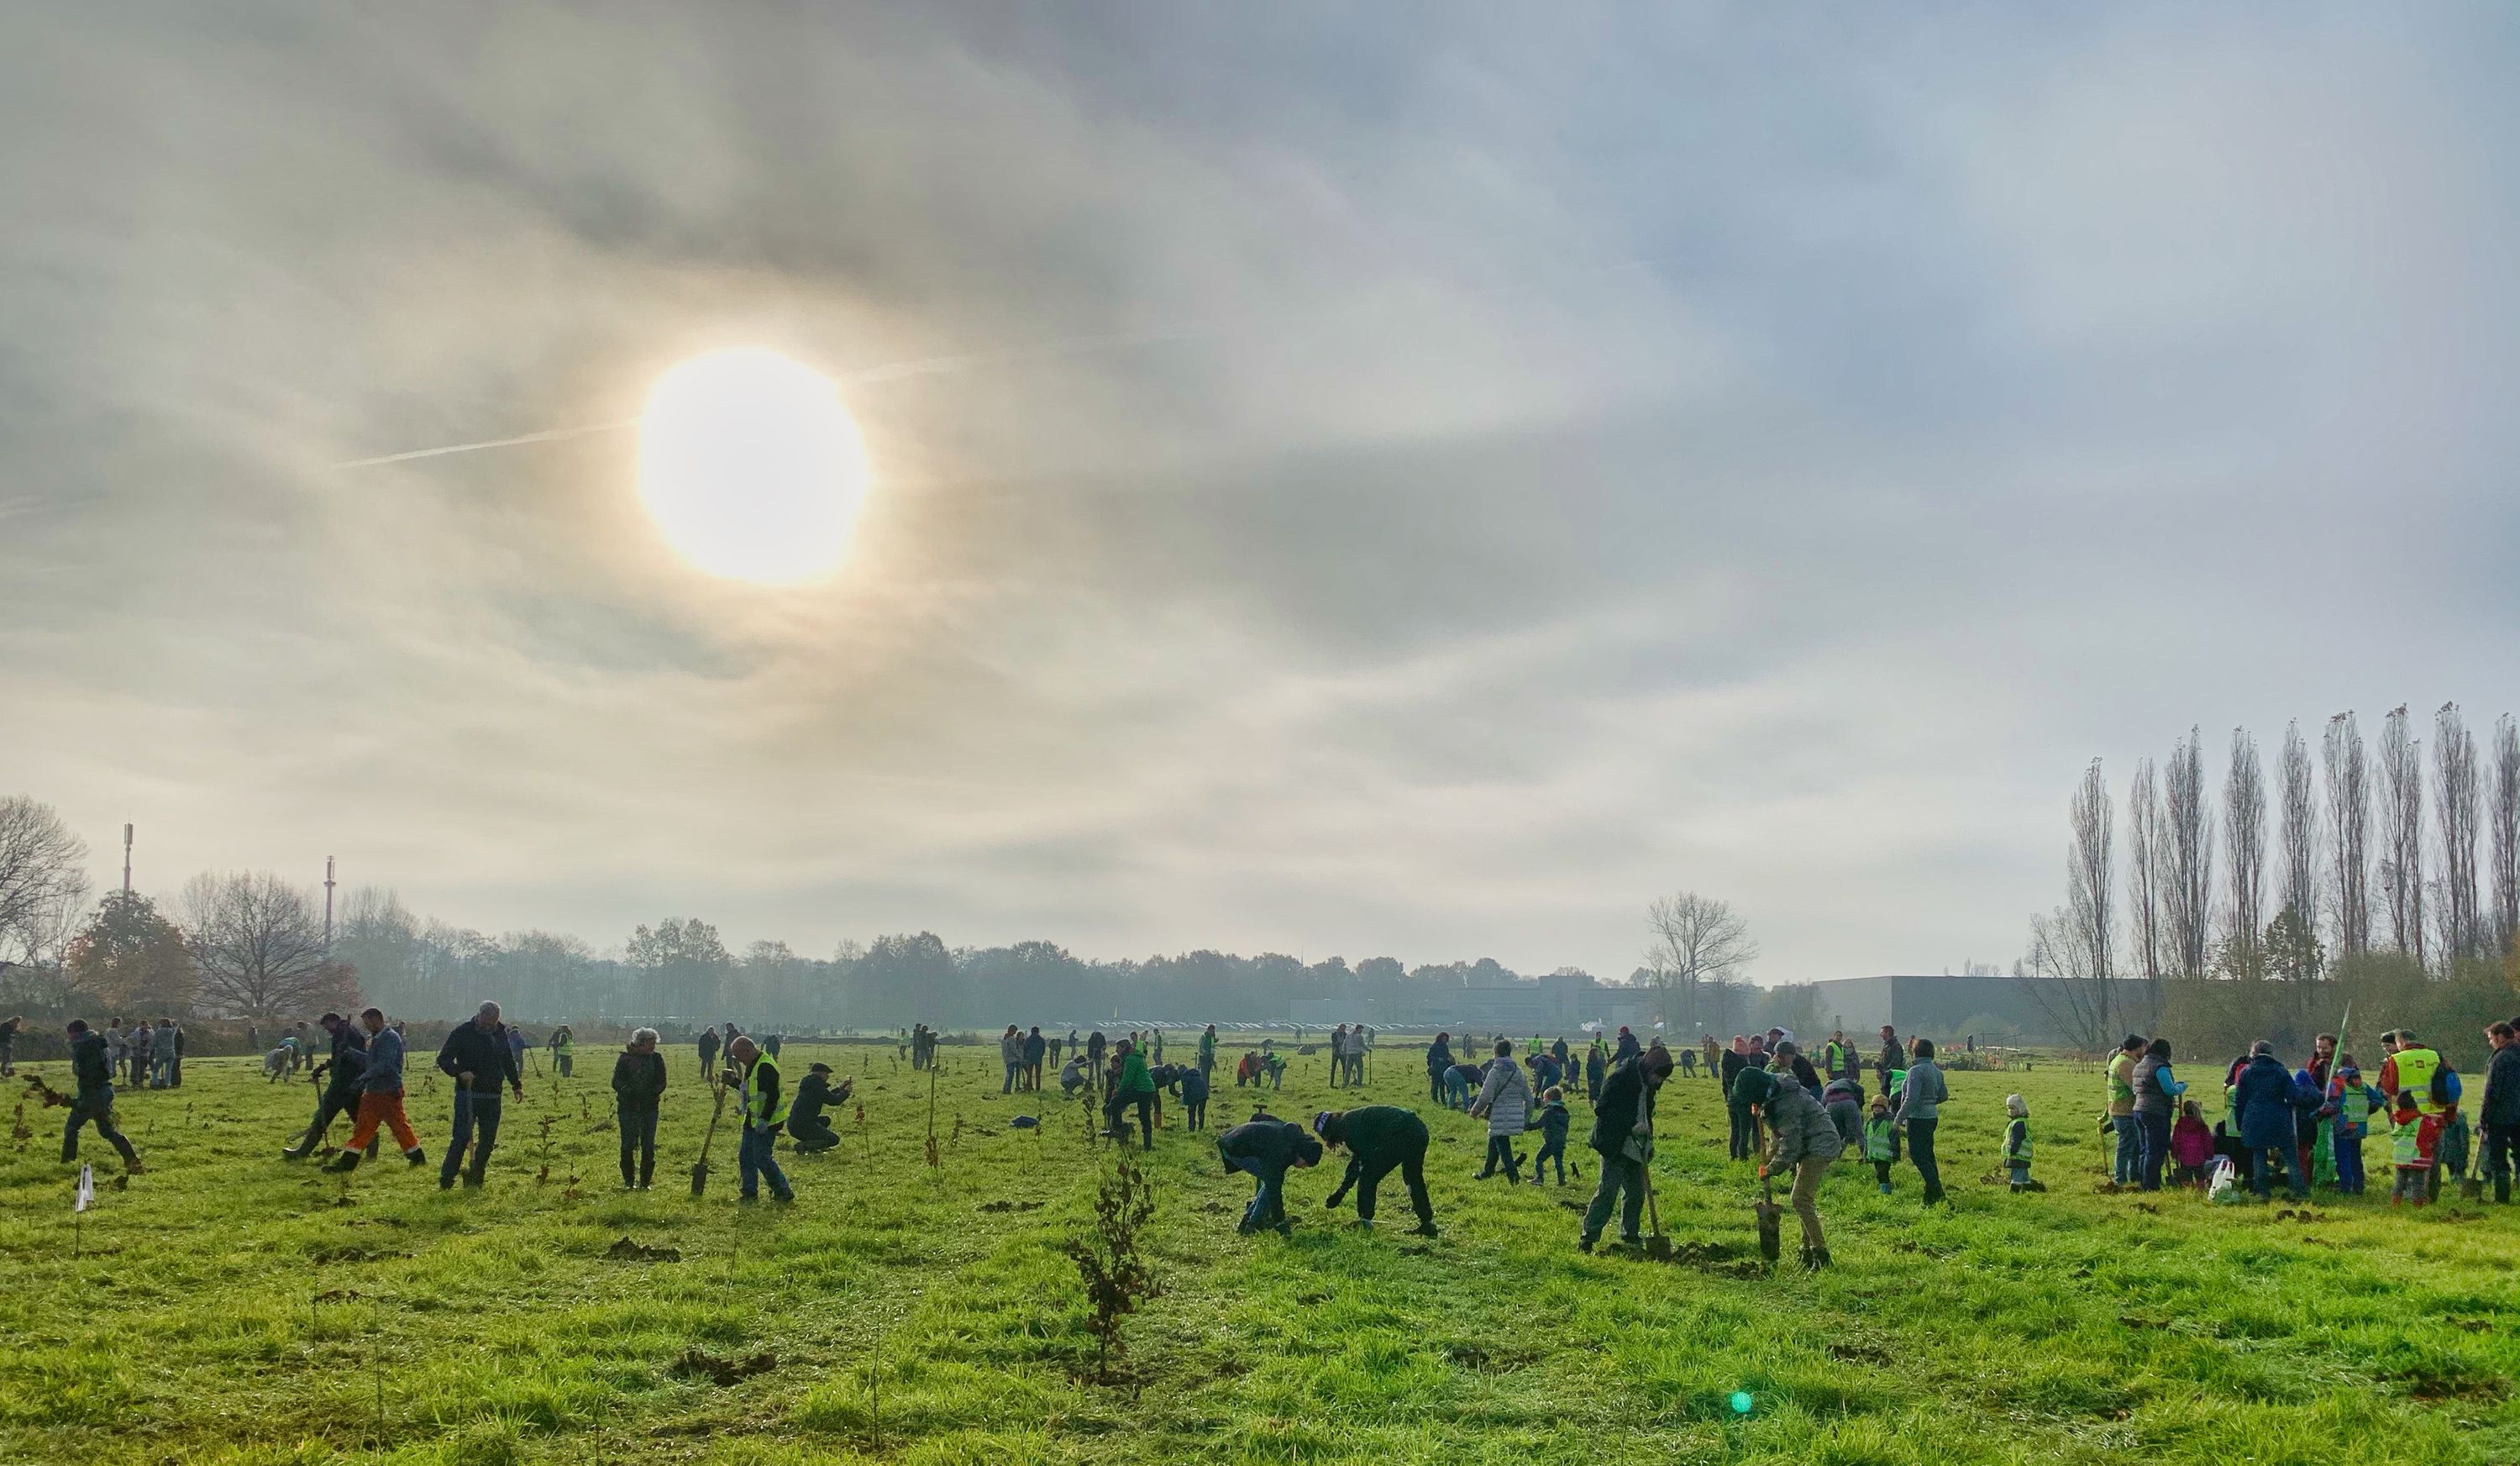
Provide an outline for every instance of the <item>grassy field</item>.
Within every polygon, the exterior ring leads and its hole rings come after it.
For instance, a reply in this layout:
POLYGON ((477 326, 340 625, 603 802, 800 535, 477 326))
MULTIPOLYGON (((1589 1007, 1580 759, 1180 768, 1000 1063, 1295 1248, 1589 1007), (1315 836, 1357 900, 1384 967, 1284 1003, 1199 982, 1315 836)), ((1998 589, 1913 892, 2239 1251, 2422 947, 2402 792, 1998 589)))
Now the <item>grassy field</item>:
MULTIPOLYGON (((1838 1267, 1817 1277, 1756 1264, 1747 1169, 1726 1163, 1712 1082, 1676 1078, 1662 1108, 1661 1214, 1687 1260, 1671 1266, 1573 1252, 1592 1168, 1567 1189, 1472 1182, 1482 1127, 1425 1105, 1414 1052, 1381 1055, 1371 1092, 1430 1114, 1440 1239, 1425 1243, 1387 1219, 1377 1235, 1320 1208, 1336 1171, 1298 1173, 1292 1240, 1233 1234, 1248 1182, 1222 1173, 1210 1139, 1169 1128, 1157 1138, 1152 1251, 1165 1290, 1128 1324, 1130 1386, 1084 1384, 1085 1305, 1061 1244, 1085 1222, 1104 1157, 1070 1111, 1028 1133, 1006 1123, 1037 1103, 999 1097, 988 1057, 950 1050, 936 1102, 942 1176, 924 1164, 928 1086, 883 1049, 788 1047, 788 1074, 819 1054, 859 1078, 866 1129, 841 1113, 842 1151, 788 1164, 801 1199, 792 1210, 738 1208, 730 1145, 704 1202, 687 1195, 707 1106, 688 1048, 675 1053, 656 1190, 618 1191, 606 1055, 589 1046, 573 1081, 540 1078, 511 1114, 487 1190, 446 1193, 390 1156, 343 1180, 274 1157, 312 1104, 306 1086, 268 1086, 246 1061, 194 1061, 185 1089, 125 1095, 120 1111, 150 1168, 126 1187, 90 1135, 103 1188, 72 1260, 71 1172, 57 1163, 60 1111, 23 1110, 30 1136, 0 1150, 0 1460, 155 1462, 1033 1461, 1794 1461, 2489 1462, 2520 1460, 2515 1214, 2469 1204, 2397 1214, 2383 1200, 2318 1201, 2307 1212, 2096 1194, 2095 1079, 2063 1070, 1954 1075, 1942 1144, 1956 1205, 1924 1214, 1912 1169, 1882 1199, 1860 1165, 1842 1165, 1822 1199, 1838 1267), (2016 1197, 1990 1183, 2005 1092, 2031 1096, 2046 1195, 2016 1197), (680 1260, 611 1258, 621 1238, 680 1260)), ((1319 1055, 1295 1061, 1275 1112, 1298 1118, 1334 1101, 1319 1055)), ((433 1161, 443 1143, 450 1097, 443 1082, 411 1102, 433 1161)), ((1226 1085, 1211 1122, 1247 1119, 1251 1098, 1226 1085)))

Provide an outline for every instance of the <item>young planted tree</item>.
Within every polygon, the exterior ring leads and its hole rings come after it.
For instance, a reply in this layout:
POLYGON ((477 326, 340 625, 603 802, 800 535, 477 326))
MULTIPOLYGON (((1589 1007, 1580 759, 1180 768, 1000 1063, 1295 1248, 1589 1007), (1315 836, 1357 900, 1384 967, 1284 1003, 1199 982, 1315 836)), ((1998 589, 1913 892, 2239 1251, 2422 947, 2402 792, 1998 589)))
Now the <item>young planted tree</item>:
POLYGON ((2447 703, 2436 712, 2435 766, 2436 824, 2438 850, 2436 914, 2439 951, 2444 965, 2485 952, 2486 942, 2476 880, 2476 853, 2479 797, 2474 741, 2455 703, 2447 703))
POLYGON ((2364 746, 2355 714, 2348 710, 2331 716, 2322 739, 2331 878, 2329 893, 2336 937, 2334 948, 2340 959, 2368 951, 2370 909, 2368 883, 2369 777, 2364 746))
POLYGON ((1704 1000, 1707 985, 1733 981, 1760 953, 1743 918, 1721 898, 1686 891, 1651 901, 1648 910, 1650 941, 1645 967, 1661 998, 1664 1023, 1676 1033, 1693 1031, 1705 1021, 1704 1000))
POLYGON ((1113 1366, 1125 1351, 1121 1322, 1140 1303, 1160 1293, 1160 1285, 1140 1247, 1141 1234, 1155 1211, 1151 1186, 1132 1149, 1122 1146, 1097 1191, 1095 1220, 1082 1235, 1069 1240, 1062 1249, 1076 1263, 1092 1310, 1088 1325, 1097 1345, 1092 1378, 1101 1383, 1113 1383, 1113 1366))
POLYGON ((2385 717, 2379 753, 2382 851, 2379 866, 2382 901, 2394 949, 2411 955, 2420 966, 2426 963, 2422 872, 2423 835, 2422 769, 2420 744, 2408 736, 2408 710, 2403 703, 2385 717))
POLYGON ((2164 885, 2169 943, 2178 974, 2193 977, 2207 972, 2212 952, 2213 828, 2208 816, 2198 731, 2193 726, 2184 740, 2176 745, 2164 772, 2164 805, 2168 878, 2164 885))

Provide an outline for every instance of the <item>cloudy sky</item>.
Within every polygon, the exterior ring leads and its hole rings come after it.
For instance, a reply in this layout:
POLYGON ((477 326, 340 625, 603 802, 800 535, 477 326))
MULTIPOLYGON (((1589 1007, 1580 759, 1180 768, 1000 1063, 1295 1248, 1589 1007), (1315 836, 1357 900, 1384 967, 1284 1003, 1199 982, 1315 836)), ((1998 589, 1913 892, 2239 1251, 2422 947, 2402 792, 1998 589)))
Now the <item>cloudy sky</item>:
POLYGON ((103 883, 135 820, 144 890, 218 865, 392 885, 421 909, 487 931, 536 925, 616 944, 632 923, 683 912, 803 949, 924 926, 961 944, 1048 937, 1094 956, 1213 947, 1627 971, 1649 896, 1687 887, 1731 897, 1752 919, 1767 983, 2009 959, 2061 889, 2066 796, 2092 756, 2117 776, 2181 734, 2460 700, 2476 723, 2519 705, 2520 22, 2499 7, 2026 10, 1199 6, 265 7, 13 7, 0 32, 0 788, 51 801, 90 838, 103 883), (697 574, 644 518, 627 432, 352 470, 347 459, 629 418, 665 366, 723 345, 773 346, 842 379, 877 476, 842 574, 817 589, 768 590, 697 574))

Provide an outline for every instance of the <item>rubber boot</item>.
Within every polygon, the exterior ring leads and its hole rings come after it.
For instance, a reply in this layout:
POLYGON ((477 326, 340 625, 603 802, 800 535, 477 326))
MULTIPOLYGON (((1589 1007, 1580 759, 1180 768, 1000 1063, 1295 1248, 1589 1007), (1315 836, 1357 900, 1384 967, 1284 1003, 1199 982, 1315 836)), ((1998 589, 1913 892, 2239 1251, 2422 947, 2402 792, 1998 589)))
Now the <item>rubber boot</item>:
POLYGON ((427 1165, 427 1157, 424 1148, 415 1147, 403 1153, 407 1166, 416 1168, 427 1165))
POLYGON ((363 1158, 359 1150, 345 1148, 321 1169, 336 1173, 346 1173, 355 1169, 363 1158))

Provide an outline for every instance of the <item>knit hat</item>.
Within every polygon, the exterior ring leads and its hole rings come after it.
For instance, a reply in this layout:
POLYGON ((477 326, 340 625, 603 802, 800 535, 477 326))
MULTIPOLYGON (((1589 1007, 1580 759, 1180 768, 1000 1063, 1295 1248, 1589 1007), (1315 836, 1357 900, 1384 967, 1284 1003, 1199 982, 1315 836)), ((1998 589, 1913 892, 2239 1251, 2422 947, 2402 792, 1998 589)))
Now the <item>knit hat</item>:
POLYGON ((1312 1129, 1317 1134, 1326 1134, 1328 1126, 1333 1117, 1333 1113, 1326 1110, 1316 1114, 1312 1122, 1312 1129))
POLYGON ((2026 1099, 2020 1094, 2016 1093, 2008 1096, 2005 1103, 2007 1114, 2015 1118, 2024 1118, 2027 1114, 2026 1099))
POLYGON ((1743 1070, 1733 1080, 1733 1097, 1743 1103, 1753 1105, 1765 1104, 1778 1088, 1775 1077, 1765 1070, 1743 1070))

